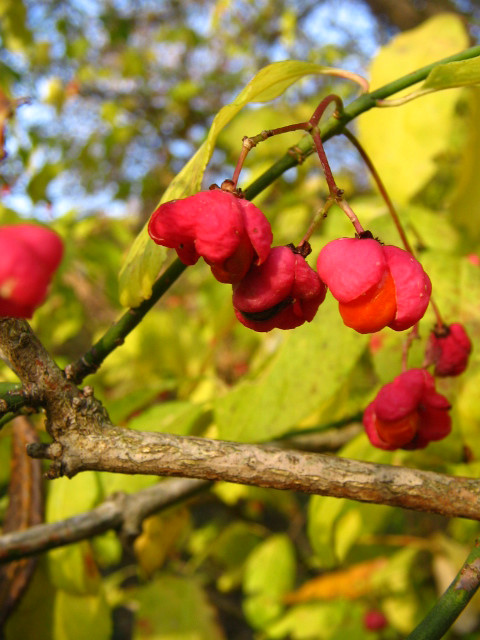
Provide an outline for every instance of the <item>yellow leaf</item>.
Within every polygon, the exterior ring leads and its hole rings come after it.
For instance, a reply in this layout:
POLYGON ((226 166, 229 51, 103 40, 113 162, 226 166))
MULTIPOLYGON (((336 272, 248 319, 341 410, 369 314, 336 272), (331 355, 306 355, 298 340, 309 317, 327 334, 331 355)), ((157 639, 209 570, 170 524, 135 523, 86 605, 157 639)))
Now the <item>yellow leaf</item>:
MULTIPOLYGON (((436 171, 435 158, 448 148, 452 119, 460 90, 450 90, 429 95, 404 105, 388 109, 373 109, 359 117, 359 138, 373 161, 392 198, 399 203, 406 203, 432 178, 436 171)), ((439 14, 414 29, 399 35, 380 50, 371 67, 371 84, 374 89, 393 80, 397 77, 413 71, 437 60, 460 51, 468 46, 468 36, 461 19, 453 14, 439 14)), ((394 97, 413 92, 411 87, 394 97)))
POLYGON ((344 570, 332 571, 306 582, 298 589, 285 597, 286 603, 291 604, 301 603, 313 600, 331 600, 337 598, 345 598, 353 600, 371 593, 374 589, 373 577, 378 571, 386 566, 388 561, 386 558, 380 557, 373 560, 357 564, 344 570))
POLYGON ((134 547, 135 554, 140 565, 147 575, 151 575, 158 569, 162 567, 167 557, 177 545, 180 538, 189 522, 189 511, 185 508, 177 508, 162 514, 157 514, 146 519, 143 523, 143 527, 142 534, 135 540, 134 547))

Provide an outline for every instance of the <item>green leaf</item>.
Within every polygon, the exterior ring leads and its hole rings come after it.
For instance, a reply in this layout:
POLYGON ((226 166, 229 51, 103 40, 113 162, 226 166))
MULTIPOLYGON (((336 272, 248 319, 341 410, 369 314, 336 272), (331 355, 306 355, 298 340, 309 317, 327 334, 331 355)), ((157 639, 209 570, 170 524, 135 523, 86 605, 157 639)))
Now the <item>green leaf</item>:
POLYGON ((104 640, 111 637, 112 628, 111 611, 103 594, 86 596, 78 596, 59 590, 56 595, 54 607, 53 640, 95 640, 104 640))
POLYGON ((55 587, 72 594, 80 596, 94 594, 98 593, 101 583, 101 579, 92 548, 88 540, 77 543, 57 548, 48 552, 47 559, 50 580, 55 587))
MULTIPOLYGON (((217 138, 222 130, 245 105, 254 102, 267 102, 280 96, 287 88, 300 79, 310 74, 341 74, 338 70, 333 69, 309 62, 291 60, 273 63, 261 69, 239 94, 232 103, 223 107, 216 115, 210 128, 207 138, 195 154, 173 180, 162 196, 160 203, 189 196, 200 190, 204 172, 213 152, 217 138)), ((151 289, 165 258, 165 252, 160 253, 158 248, 148 236, 147 225, 145 225, 132 247, 119 274, 120 297, 121 305, 135 307, 151 295, 151 289)))
MULTIPOLYGON (((373 109, 358 118, 359 139, 373 160, 391 198, 401 204, 408 202, 436 173, 438 158, 449 148, 451 128, 456 104, 459 95, 457 90, 425 96, 421 102, 415 101, 392 109, 373 109)), ((468 36, 461 18, 453 14, 444 13, 431 18, 414 29, 400 34, 380 50, 371 67, 371 79, 373 89, 393 80, 401 73, 407 73, 468 47, 468 36)))
MULTIPOLYGON (((56 587, 77 595, 97 593, 100 583, 100 577, 90 544, 86 541, 48 551, 47 558, 50 579, 56 587)), ((84 472, 71 479, 65 478, 59 478, 50 484, 46 505, 46 522, 55 522, 88 511, 98 502, 100 495, 100 486, 97 473, 93 472, 84 472)))
POLYGON ((96 472, 85 472, 75 476, 70 479, 65 477, 59 478, 49 484, 49 488, 46 505, 46 522, 55 522, 78 514, 90 510, 98 501, 100 496, 98 478, 96 472))
MULTIPOLYGON (((381 531, 385 521, 391 513, 391 507, 373 504, 360 504, 351 500, 320 496, 314 496, 310 499, 308 513, 308 525, 307 529, 310 542, 321 568, 329 568, 335 566, 344 559, 350 549, 362 535, 374 533, 381 531)), ((363 433, 351 441, 339 452, 342 457, 360 460, 367 460, 382 464, 390 463, 392 458, 392 452, 384 451, 373 447, 363 433)))
POLYGON ((247 381, 239 384, 215 403, 215 418, 220 438, 238 441, 260 441, 269 440, 292 428, 331 398, 339 389, 363 351, 368 338, 344 326, 339 315, 336 302, 329 298, 320 308, 315 320, 292 331, 279 334, 280 345, 268 366, 253 382, 247 381))
POLYGON ((5 640, 33 640, 39 637, 38 630, 42 629, 41 640, 53 640, 53 610, 56 592, 48 577, 44 561, 40 560, 39 565, 36 569, 27 590, 6 622, 3 630, 5 640))
POLYGON ((475 85, 480 83, 480 58, 474 58, 469 60, 448 63, 435 67, 430 73, 419 89, 430 89, 437 90, 465 86, 475 85))
POLYGON ((224 636, 217 624, 213 610, 203 591, 193 579, 182 578, 163 574, 148 584, 131 591, 131 597, 137 602, 136 623, 133 635, 134 640, 223 640, 224 636))
POLYGON ((133 429, 175 434, 180 435, 188 435, 194 432, 209 421, 209 417, 204 408, 186 401, 172 401, 158 404, 144 411, 140 416, 136 417, 129 422, 129 427, 133 429))
POLYGON ((338 562, 334 552, 334 527, 344 508, 346 501, 347 500, 321 496, 314 496, 310 499, 308 513, 308 534, 311 545, 322 568, 327 568, 335 566, 338 562))
POLYGON ((243 584, 245 595, 244 605, 245 615, 253 627, 262 629, 279 616, 284 609, 283 598, 294 586, 296 567, 295 552, 290 539, 285 535, 274 535, 256 547, 249 557, 245 569, 245 574, 243 584))
POLYGON ((119 280, 119 287, 120 291, 119 295, 120 303, 125 307, 135 307, 150 296, 152 291, 152 286, 167 256, 167 250, 163 247, 158 246, 152 241, 147 232, 147 227, 145 227, 135 240, 120 271, 119 280))
POLYGON ((281 640, 310 640, 314 639, 328 640, 335 638, 354 640, 365 640, 366 636, 363 621, 363 607, 361 603, 339 600, 335 602, 315 602, 298 605, 293 607, 277 622, 270 626, 268 630, 269 638, 281 640))

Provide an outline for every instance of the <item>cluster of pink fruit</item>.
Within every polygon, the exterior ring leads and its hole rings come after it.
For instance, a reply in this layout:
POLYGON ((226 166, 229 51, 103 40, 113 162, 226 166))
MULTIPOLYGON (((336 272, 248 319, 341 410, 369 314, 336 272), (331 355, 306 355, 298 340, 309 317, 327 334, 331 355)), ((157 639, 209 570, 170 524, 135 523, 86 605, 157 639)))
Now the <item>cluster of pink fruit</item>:
MULTIPOLYGON (((234 312, 241 323, 256 331, 269 331, 274 328, 291 329, 313 320, 329 289, 338 302, 343 323, 361 333, 375 332, 387 326, 399 332, 412 327, 423 317, 430 300, 431 282, 420 263, 407 251, 394 246, 384 246, 367 231, 361 237, 336 239, 323 247, 317 259, 317 272, 306 263, 304 247, 282 246, 271 247, 273 237, 269 222, 257 207, 234 192, 215 187, 189 197, 161 204, 149 220, 149 234, 157 244, 174 249, 185 264, 194 265, 202 256, 218 281, 232 285, 234 312)), ((449 434, 451 427, 448 399, 436 392, 434 378, 426 369, 410 369, 383 387, 364 413, 364 425, 371 444, 384 449, 418 449, 449 434)), ((455 324, 432 333, 428 349, 429 361, 434 364, 436 376, 457 375, 465 369, 471 348, 470 340, 461 325, 455 324)))
MULTIPOLYGON (((163 204, 153 214, 149 223, 149 232, 155 243, 175 249, 184 264, 193 265, 202 256, 219 282, 233 284, 233 308, 240 322, 256 331, 268 331, 274 328, 291 329, 313 319, 329 288, 339 304, 339 310, 345 324, 361 333, 375 332, 387 326, 399 332, 412 327, 422 318, 430 300, 431 283, 421 265, 409 252, 393 246, 384 246, 367 232, 356 238, 341 238, 328 243, 319 254, 316 271, 305 262, 310 246, 271 246, 273 238, 269 222, 257 207, 234 192, 217 188, 163 204)), ((382 388, 364 414, 365 430, 372 444, 383 449, 418 449, 449 434, 451 426, 448 399, 436 392, 434 376, 425 369, 410 369, 382 388)), ((29 224, 19 224, 0 227, 0 316, 29 318, 45 298, 50 281, 62 258, 63 246, 57 234, 43 227, 29 224)), ((435 376, 455 376, 466 368, 472 345, 462 325, 456 323, 449 326, 439 326, 431 332, 427 349, 427 364, 433 364, 435 376)))
POLYGON ((329 288, 339 303, 339 310, 345 324, 362 333, 370 333, 388 326, 398 331, 412 327, 424 314, 429 302, 431 290, 430 280, 420 264, 409 252, 393 246, 383 246, 367 232, 363 238, 341 238, 326 245, 318 256, 317 272, 308 265, 302 247, 284 246, 271 247, 273 237, 269 221, 255 205, 233 193, 216 188, 182 199, 164 203, 153 213, 149 225, 149 234, 157 244, 176 249, 178 255, 185 264, 192 265, 201 257, 209 264, 214 275, 220 282, 233 284, 233 304, 238 320, 246 326, 257 331, 268 331, 274 328, 291 329, 313 319, 329 288))

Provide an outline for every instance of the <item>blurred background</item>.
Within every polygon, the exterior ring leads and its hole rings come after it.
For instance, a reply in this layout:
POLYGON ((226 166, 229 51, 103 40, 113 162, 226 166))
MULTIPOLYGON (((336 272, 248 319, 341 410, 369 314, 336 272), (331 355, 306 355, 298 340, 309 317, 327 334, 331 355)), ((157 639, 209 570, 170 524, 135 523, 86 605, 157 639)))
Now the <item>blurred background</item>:
MULTIPOLYGON (((0 89, 7 98, 27 101, 6 126, 5 158, 0 166, 0 212, 6 208, 47 221, 70 210, 83 216, 93 212, 108 215, 132 215, 142 222, 149 216, 165 187, 203 140, 215 113, 235 96, 260 68, 275 60, 299 59, 367 74, 368 65, 380 45, 402 30, 411 29, 434 15, 446 11, 458 13, 466 22, 473 44, 480 36, 480 7, 478 2, 463 0, 314 0, 260 0, 176 1, 81 0, 2 0, 0 11, 0 89)), ((249 129, 238 127, 238 139, 220 140, 204 184, 227 174, 239 151, 242 135, 255 134, 265 126, 265 119, 249 117, 249 129)), ((331 79, 318 79, 297 85, 282 102, 282 110, 310 101, 332 89, 331 79)), ((341 87, 342 97, 348 99, 349 88, 341 87)), ((354 164, 350 175, 361 173, 354 164)))
MULTIPOLYGON (((271 62, 295 58, 366 75, 374 88, 480 41, 480 4, 466 0, 230 0, 177 2, 157 0, 0 0, 0 224, 29 220, 50 224, 65 240, 65 257, 45 303, 35 314, 31 325, 62 367, 80 357, 120 315, 118 275, 130 247, 174 176, 201 145, 218 110, 233 100, 260 69, 271 62)), ((469 368, 460 378, 440 380, 437 387, 452 401, 453 434, 421 451, 385 452, 372 448, 362 430, 360 416, 379 388, 401 372, 405 335, 387 330, 368 337, 344 328, 335 302, 329 295, 313 322, 290 332, 255 333, 238 324, 232 311, 231 287, 219 284, 202 261, 190 268, 88 381, 109 412, 112 422, 131 428, 245 441, 274 441, 348 457, 474 477, 480 475, 480 358, 477 346, 480 336, 480 90, 470 88, 440 92, 396 109, 374 109, 352 125, 371 154, 397 206, 411 243, 433 281, 435 299, 447 322, 463 322, 475 345, 469 368)), ((173 640, 400 640, 420 621, 459 569, 480 530, 477 522, 408 512, 388 507, 220 483, 211 491, 147 520, 135 545, 126 549, 113 532, 42 555, 32 581, 6 625, 5 640, 173 640)), ((271 103, 246 106, 219 135, 202 187, 231 176, 245 135, 308 119, 321 99, 334 91, 347 103, 359 95, 359 87, 340 77, 308 76, 271 103)), ((317 159, 313 157, 287 172, 254 200, 271 220, 276 244, 299 241, 328 192, 317 159)), ((115 491, 134 492, 162 480, 152 477, 84 472, 74 478, 44 482, 47 521, 58 521, 94 507, 115 491)), ((336 178, 362 222, 387 243, 400 243, 387 211, 351 144, 339 137, 325 144, 336 178)), ((243 188, 275 162, 300 136, 291 134, 266 141, 250 153, 239 183, 243 188)), ((0 421, 0 520, 8 510, 12 425, 9 417, 0 421)), ((323 243, 353 231, 340 211, 333 211, 313 238, 312 265, 323 243)), ((451 633, 450 638, 478 639, 480 608, 477 600, 451 633)), ((429 309, 409 353, 409 367, 422 366, 425 342, 436 317, 429 309)), ((0 396, 19 380, 0 362, 0 396)), ((46 441, 42 416, 34 416, 35 427, 46 441)))

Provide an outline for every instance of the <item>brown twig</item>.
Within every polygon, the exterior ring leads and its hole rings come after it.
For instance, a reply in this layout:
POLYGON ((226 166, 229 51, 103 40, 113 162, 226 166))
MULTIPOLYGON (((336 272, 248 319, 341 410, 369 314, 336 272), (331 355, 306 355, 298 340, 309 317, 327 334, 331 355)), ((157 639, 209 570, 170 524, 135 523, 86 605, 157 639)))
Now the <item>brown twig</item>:
POLYGON ((33 445, 28 448, 31 457, 51 459, 52 463, 49 473, 50 477, 71 476, 86 470, 98 470, 129 474, 176 476, 206 480, 220 480, 262 487, 296 491, 401 507, 409 509, 480 520, 480 482, 474 479, 454 477, 430 472, 345 459, 333 456, 280 450, 276 448, 159 433, 140 432, 114 426, 90 389, 81 391, 69 383, 34 335, 27 322, 11 319, 0 319, 0 348, 20 375, 23 385, 38 385, 45 399, 48 430, 54 441, 51 445, 33 445))
POLYGON ((94 509, 59 522, 37 525, 26 530, 9 533, 0 537, 0 563, 5 563, 16 559, 34 555, 51 549, 70 544, 98 535, 112 529, 119 531, 123 539, 130 541, 140 533, 143 519, 176 503, 189 497, 207 487, 209 483, 187 479, 176 479, 163 482, 133 494, 117 493, 94 509))

